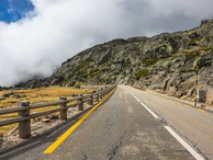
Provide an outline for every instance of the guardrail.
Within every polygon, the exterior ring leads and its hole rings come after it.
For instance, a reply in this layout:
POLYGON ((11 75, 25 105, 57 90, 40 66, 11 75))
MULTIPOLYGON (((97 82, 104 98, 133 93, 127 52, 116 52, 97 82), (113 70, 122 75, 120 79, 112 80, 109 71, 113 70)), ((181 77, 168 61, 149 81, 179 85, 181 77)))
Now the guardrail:
POLYGON ((16 117, 0 121, 0 126, 10 125, 11 124, 18 123, 19 133, 19 137, 22 138, 26 138, 30 136, 31 134, 31 118, 35 118, 41 116, 54 113, 56 112, 60 112, 60 119, 63 120, 67 120, 67 112, 69 108, 76 107, 78 106, 78 110, 82 111, 84 110, 83 105, 85 102, 89 102, 90 106, 94 104, 94 101, 98 102, 107 94, 112 91, 115 87, 115 86, 107 88, 91 93, 92 94, 79 94, 78 97, 70 98, 65 97, 67 96, 61 96, 59 101, 40 103, 30 104, 30 102, 25 100, 26 101, 21 101, 18 103, 18 107, 7 108, 5 109, 0 109, 0 115, 2 115, 12 113, 17 113, 18 111, 18 116, 16 117), (34 113, 30 113, 30 110, 45 107, 53 106, 57 106, 58 105, 61 107, 42 112, 34 113), (71 102, 74 102, 70 104, 67 104, 71 102))

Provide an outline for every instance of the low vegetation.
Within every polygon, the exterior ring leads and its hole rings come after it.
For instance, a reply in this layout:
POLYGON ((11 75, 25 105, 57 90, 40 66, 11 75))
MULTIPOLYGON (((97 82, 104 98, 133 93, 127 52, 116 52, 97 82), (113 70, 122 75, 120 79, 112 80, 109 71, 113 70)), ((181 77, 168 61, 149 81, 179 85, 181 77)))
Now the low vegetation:
POLYGON ((144 66, 149 66, 154 64, 159 61, 157 60, 159 59, 142 59, 142 64, 146 65, 144 66))
MULTIPOLYGON (((69 97, 82 93, 82 94, 87 93, 93 91, 93 89, 82 89, 72 88, 58 87, 54 86, 54 87, 43 88, 24 90, 13 90, 9 91, 9 90, 4 91, 0 91, 0 97, 2 97, 2 100, 0 100, 0 108, 6 108, 18 106, 18 102, 24 100, 29 100, 33 105, 33 103, 46 102, 55 101, 59 100, 59 97, 63 95, 65 95, 69 97)), ((12 124, 14 125, 3 126, 5 127, 0 127, 0 133, 6 134, 7 133, 13 128, 17 126, 17 124, 12 124)), ((11 118, 15 116, 17 116, 18 115, 14 113, 12 114, 3 115, 1 116, 0 114, 0 120, 6 119, 7 118, 11 118)), ((39 112, 55 108, 55 106, 51 106, 47 108, 41 108, 30 111, 32 112, 39 112)))
POLYGON ((147 69, 144 69, 139 71, 135 74, 134 79, 138 80, 142 77, 144 77, 148 76, 149 72, 147 69))

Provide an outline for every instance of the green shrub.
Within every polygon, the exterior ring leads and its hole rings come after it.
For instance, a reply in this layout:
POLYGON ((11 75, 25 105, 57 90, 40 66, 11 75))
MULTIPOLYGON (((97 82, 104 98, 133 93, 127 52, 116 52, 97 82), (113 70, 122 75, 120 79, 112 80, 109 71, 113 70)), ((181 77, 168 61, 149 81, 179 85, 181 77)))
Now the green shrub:
POLYGON ((123 66, 123 67, 128 69, 131 68, 131 62, 130 58, 128 58, 124 61, 123 66))
POLYGON ((149 66, 154 64, 159 60, 157 59, 142 59, 142 64, 146 64, 144 65, 149 66))
POLYGON ((89 71, 89 74, 90 78, 95 76, 96 74, 100 72, 100 69, 98 68, 94 69, 93 69, 89 71))
POLYGON ((142 77, 144 77, 148 76, 149 72, 147 69, 143 69, 143 70, 138 71, 134 76, 133 78, 137 80, 138 80, 142 77))
POLYGON ((184 73, 189 73, 197 71, 194 69, 189 69, 187 70, 182 70, 179 72, 184 73))

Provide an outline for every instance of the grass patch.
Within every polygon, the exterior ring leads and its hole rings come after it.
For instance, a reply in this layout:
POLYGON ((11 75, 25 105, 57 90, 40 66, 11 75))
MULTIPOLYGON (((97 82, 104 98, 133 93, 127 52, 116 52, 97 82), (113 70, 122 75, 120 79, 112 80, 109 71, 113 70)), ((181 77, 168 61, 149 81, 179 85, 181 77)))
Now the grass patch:
POLYGON ((149 72, 147 69, 143 69, 143 70, 138 71, 134 76, 133 78, 137 80, 138 80, 142 77, 144 77, 148 76, 149 72))
POLYGON ((131 62, 130 58, 127 58, 124 62, 123 67, 127 69, 131 68, 131 62))
POLYGON ((96 68, 91 70, 90 70, 88 74, 89 76, 89 78, 91 78, 98 74, 101 70, 102 69, 96 68))
MULTIPOLYGON (((20 98, 14 98, 13 95, 11 95, 5 99, 0 101, 0 108, 7 108, 14 107, 18 106, 18 102, 24 100, 29 100, 31 104, 35 103, 46 102, 55 101, 59 100, 59 97, 63 95, 70 97, 75 94, 80 94, 80 93, 84 94, 93 91, 92 89, 83 89, 69 88, 54 86, 55 87, 42 88, 36 89, 22 90, 4 91, 0 91, 0 96, 4 94, 9 92, 13 92, 13 94, 20 95, 20 98), (25 96, 21 98, 21 95, 23 95, 25 96)), ((0 127, 0 133, 6 134, 9 131, 16 126, 18 125, 16 124, 12 124, 14 125, 11 125, 0 127)), ((45 111, 59 107, 57 106, 50 106, 48 107, 47 107, 31 110, 31 114, 33 112, 40 112, 45 111)), ((0 115, 0 121, 6 119, 11 118, 17 116, 17 112, 12 114, 0 115)))
POLYGON ((184 50, 183 53, 186 57, 188 59, 194 58, 199 55, 199 50, 187 49, 189 50, 184 50))
POLYGON ((194 69, 190 69, 186 70, 182 70, 179 72, 183 73, 187 73, 196 72, 196 70, 194 69))
POLYGON ((201 53, 211 51, 213 50, 213 46, 206 46, 208 47, 203 47, 200 51, 201 53))
POLYGON ((159 61, 157 60, 159 59, 142 59, 142 64, 146 64, 144 65, 149 66, 154 64, 159 61))

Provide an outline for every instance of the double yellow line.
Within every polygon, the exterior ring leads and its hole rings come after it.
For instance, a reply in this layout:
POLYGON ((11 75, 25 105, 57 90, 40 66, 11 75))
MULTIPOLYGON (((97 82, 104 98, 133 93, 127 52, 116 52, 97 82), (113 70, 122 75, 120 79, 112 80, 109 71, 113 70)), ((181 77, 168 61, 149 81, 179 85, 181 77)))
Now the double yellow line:
POLYGON ((107 95, 97 104, 82 117, 72 126, 65 132, 52 144, 42 153, 44 154, 50 154, 66 139, 80 124, 95 110, 104 102, 113 94, 116 89, 116 88, 114 89, 107 95))

